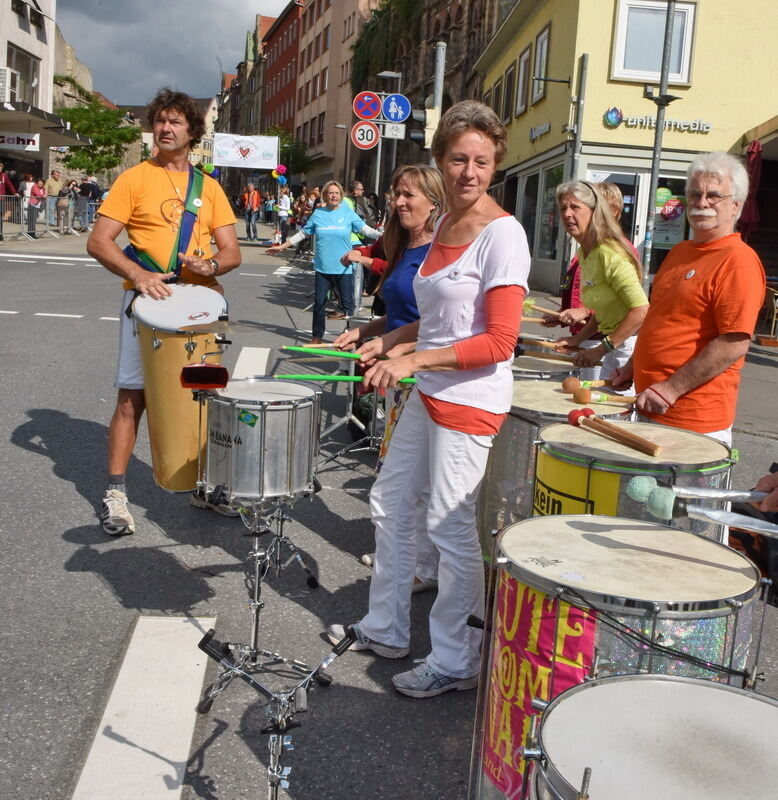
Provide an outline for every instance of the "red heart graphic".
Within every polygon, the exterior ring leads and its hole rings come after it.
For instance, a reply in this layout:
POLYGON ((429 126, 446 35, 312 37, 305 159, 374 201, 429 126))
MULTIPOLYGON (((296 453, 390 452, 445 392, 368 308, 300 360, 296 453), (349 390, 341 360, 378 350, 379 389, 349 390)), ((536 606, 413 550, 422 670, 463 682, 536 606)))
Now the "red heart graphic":
POLYGON ((246 158, 250 152, 250 148, 248 147, 239 147, 239 152, 243 158, 246 158))

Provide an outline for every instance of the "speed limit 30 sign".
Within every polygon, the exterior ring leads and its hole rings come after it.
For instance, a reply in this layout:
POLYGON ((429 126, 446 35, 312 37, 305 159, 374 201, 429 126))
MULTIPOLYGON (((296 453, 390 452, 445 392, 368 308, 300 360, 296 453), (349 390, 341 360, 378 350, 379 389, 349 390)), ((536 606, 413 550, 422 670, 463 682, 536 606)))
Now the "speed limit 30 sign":
POLYGON ((379 143, 381 136, 378 126, 374 123, 368 120, 361 120, 353 125, 351 132, 351 140, 354 146, 359 149, 366 150, 371 149, 379 143))

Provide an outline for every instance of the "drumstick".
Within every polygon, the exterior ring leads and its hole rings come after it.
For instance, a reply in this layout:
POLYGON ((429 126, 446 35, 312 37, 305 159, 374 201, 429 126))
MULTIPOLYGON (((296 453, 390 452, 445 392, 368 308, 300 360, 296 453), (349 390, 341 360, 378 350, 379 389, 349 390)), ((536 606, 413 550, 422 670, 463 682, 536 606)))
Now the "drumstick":
POLYGON ((281 346, 280 349, 292 352, 296 352, 316 355, 321 356, 332 356, 330 357, 358 360, 362 357, 360 353, 320 348, 308 345, 309 346, 281 346))
POLYGON ((327 361, 334 361, 339 360, 339 356, 328 357, 318 356, 313 356, 311 357, 299 357, 283 359, 288 363, 319 363, 327 361))
POLYGON ((524 310, 536 310, 552 316, 559 317, 561 312, 543 307, 537 304, 535 298, 528 298, 524 300, 523 306, 524 310))
POLYGON ((583 381, 576 377, 572 376, 569 376, 562 381, 562 388, 564 392, 571 394, 576 390, 582 388, 586 388, 590 389, 605 386, 611 387, 613 383, 609 380, 585 380, 583 381))
POLYGON ((662 447, 649 440, 637 435, 611 423, 597 416, 593 410, 589 408, 572 410, 568 415, 568 422, 573 425, 578 425, 599 434, 615 440, 626 446, 651 456, 656 456, 661 452, 662 447))
POLYGON ((523 336, 518 338, 519 343, 533 347, 538 347, 556 350, 561 347, 569 351, 578 352, 583 348, 566 345, 558 345, 558 342, 552 341, 540 340, 523 336))
MULTIPOLYGON (((274 379, 293 380, 328 382, 346 382, 357 383, 362 382, 363 378, 357 375, 334 375, 312 374, 277 374, 272 376, 274 379)), ((416 378, 402 378, 397 382, 403 384, 416 384, 416 378)))
POLYGON ((573 396, 574 402, 584 404, 592 402, 603 403, 615 403, 629 405, 634 404, 636 400, 635 396, 612 395, 599 392, 594 392, 587 388, 580 388, 573 391, 573 396))

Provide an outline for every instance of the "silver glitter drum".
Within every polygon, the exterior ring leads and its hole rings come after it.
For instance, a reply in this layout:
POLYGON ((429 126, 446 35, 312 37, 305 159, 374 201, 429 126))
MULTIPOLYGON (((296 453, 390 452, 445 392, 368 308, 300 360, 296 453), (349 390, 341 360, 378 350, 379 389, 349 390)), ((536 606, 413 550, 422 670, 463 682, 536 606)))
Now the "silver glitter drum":
POLYGON ((573 686, 594 678, 643 673, 656 673, 746 685, 756 671, 749 658, 753 608, 761 587, 758 569, 742 554, 704 537, 648 521, 589 515, 559 515, 532 518, 505 528, 498 538, 497 581, 489 644, 485 648, 479 703, 482 715, 476 720, 471 783, 478 798, 526 797, 528 768, 520 749, 528 745, 537 700, 548 701, 573 686))
POLYGON ((251 507, 260 511, 270 510, 282 503, 290 503, 313 491, 314 469, 319 446, 320 418, 320 393, 303 384, 268 380, 232 380, 227 388, 208 395, 208 441, 205 477, 206 490, 209 494, 220 489, 225 499, 234 507, 251 507))
POLYGON ((656 676, 610 678, 573 688, 556 698, 544 711, 538 728, 537 745, 527 755, 538 759, 532 780, 534 800, 578 800, 583 796, 605 800, 724 800, 775 797, 778 793, 778 764, 773 747, 778 735, 778 703, 774 699, 730 687, 697 680, 656 676))
MULTIPOLYGON (((535 473, 535 451, 541 428, 552 423, 566 422, 568 413, 583 406, 574 402, 572 395, 562 391, 561 382, 567 374, 556 374, 556 380, 518 380, 514 382, 512 407, 491 449, 478 501, 477 522, 482 551, 486 561, 490 560, 494 542, 494 533, 507 525, 533 516, 533 492, 535 473)), ((609 403, 590 403, 590 407, 599 415, 607 419, 624 419, 631 413, 623 404, 609 403)))

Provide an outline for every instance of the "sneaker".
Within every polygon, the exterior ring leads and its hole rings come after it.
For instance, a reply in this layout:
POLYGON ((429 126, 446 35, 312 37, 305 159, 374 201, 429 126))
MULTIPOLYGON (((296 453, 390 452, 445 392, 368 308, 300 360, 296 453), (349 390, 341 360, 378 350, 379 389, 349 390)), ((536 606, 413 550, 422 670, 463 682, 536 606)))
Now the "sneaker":
POLYGON ((341 320, 346 319, 346 314, 342 312, 334 312, 327 315, 327 319, 334 320, 341 320))
POLYGON ((236 517, 240 516, 240 512, 231 507, 225 500, 215 503, 210 501, 201 491, 198 490, 192 493, 190 500, 191 505, 197 508, 206 508, 226 517, 236 517))
MULTIPOLYGON (((408 655, 409 651, 409 647, 399 647, 387 645, 371 640, 360 631, 358 623, 351 626, 358 637, 356 641, 350 646, 349 650, 371 650, 378 655, 385 658, 396 659, 402 658, 408 655)), ((336 644, 342 640, 346 634, 345 626, 338 624, 327 626, 326 635, 328 639, 332 644, 336 644)))
POLYGON ((452 690, 468 690, 476 687, 479 679, 477 675, 467 678, 458 678, 442 675, 427 664, 426 660, 421 660, 412 670, 392 676, 392 682, 397 691, 405 695, 416 698, 424 698, 436 696, 452 690))
POLYGON ((128 509, 126 494, 118 490, 108 489, 103 499, 100 517, 104 532, 113 536, 131 535, 135 532, 134 521, 128 509))
POLYGON ((436 590, 438 586, 438 581, 434 579, 420 578, 415 575, 411 591, 414 594, 421 593, 429 591, 436 590))

